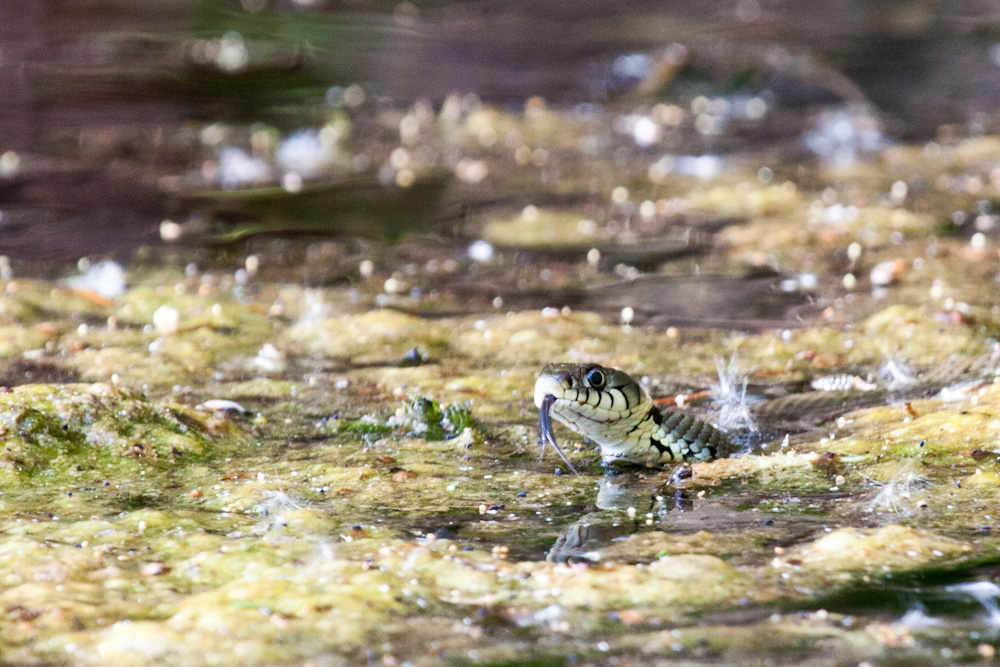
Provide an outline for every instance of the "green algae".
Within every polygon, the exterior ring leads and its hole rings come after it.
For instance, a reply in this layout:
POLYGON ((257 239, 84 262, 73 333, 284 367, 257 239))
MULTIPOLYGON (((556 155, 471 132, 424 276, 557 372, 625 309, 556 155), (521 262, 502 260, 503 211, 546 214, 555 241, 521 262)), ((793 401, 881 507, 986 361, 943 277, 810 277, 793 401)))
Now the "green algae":
POLYGON ((391 425, 406 427, 412 435, 421 435, 430 440, 452 439, 466 430, 475 428, 477 423, 472 415, 469 402, 458 404, 454 403, 443 408, 437 401, 424 397, 416 397, 407 402, 390 420, 391 425))
POLYGON ((381 420, 369 414, 355 420, 345 419, 325 420, 318 425, 321 429, 338 433, 364 436, 370 441, 370 436, 383 436, 395 433, 400 433, 429 440, 449 440, 462 435, 465 446, 471 446, 473 440, 482 438, 473 435, 472 431, 479 426, 470 409, 470 402, 456 403, 443 407, 435 400, 424 397, 414 397, 407 401, 387 420, 381 420))

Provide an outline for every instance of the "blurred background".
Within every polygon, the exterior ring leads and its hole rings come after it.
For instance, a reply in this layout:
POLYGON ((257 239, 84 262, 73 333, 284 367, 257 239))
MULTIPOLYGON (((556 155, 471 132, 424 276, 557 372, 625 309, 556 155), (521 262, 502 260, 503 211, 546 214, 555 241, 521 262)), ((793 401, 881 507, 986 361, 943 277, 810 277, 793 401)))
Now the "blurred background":
MULTIPOLYGON (((194 247, 238 243, 263 235, 354 236, 391 240, 414 233, 477 237, 483 228, 465 226, 479 213, 549 203, 581 207, 635 178, 671 189, 671 178, 711 178, 726 164, 751 156, 772 161, 775 178, 818 159, 846 165, 897 141, 940 141, 996 131, 1000 93, 1000 7, 986 0, 832 0, 806 3, 783 0, 564 2, 513 0, 385 2, 376 0, 22 0, 0 5, 0 252, 39 271, 88 254, 130 253, 137 248, 182 242, 194 247)), ((602 205, 595 218, 600 229, 615 216, 602 205)))

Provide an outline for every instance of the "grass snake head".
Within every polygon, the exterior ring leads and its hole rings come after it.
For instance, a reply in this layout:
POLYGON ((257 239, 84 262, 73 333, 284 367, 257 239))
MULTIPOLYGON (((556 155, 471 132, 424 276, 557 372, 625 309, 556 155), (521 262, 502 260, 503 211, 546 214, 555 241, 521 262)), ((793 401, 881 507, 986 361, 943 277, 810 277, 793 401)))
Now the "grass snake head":
POLYGON ((551 427, 551 417, 600 446, 604 462, 625 461, 639 463, 656 463, 686 460, 708 460, 729 453, 729 441, 725 434, 710 424, 678 412, 661 412, 653 403, 647 392, 625 372, 595 364, 550 364, 544 367, 535 383, 534 400, 540 411, 540 428, 543 444, 550 444, 569 465, 568 460, 557 445, 551 427))

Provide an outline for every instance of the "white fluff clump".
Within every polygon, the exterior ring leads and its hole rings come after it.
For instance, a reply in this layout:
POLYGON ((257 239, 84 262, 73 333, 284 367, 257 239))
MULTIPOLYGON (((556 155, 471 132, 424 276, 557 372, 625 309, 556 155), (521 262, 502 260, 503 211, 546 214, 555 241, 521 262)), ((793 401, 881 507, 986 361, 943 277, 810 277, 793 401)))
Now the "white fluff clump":
POLYGON ((918 471, 916 460, 911 459, 902 465, 899 470, 888 482, 882 483, 870 480, 877 485, 881 485, 881 489, 869 504, 869 509, 875 511, 885 511, 909 515, 911 510, 908 504, 914 493, 933 484, 930 479, 918 471))

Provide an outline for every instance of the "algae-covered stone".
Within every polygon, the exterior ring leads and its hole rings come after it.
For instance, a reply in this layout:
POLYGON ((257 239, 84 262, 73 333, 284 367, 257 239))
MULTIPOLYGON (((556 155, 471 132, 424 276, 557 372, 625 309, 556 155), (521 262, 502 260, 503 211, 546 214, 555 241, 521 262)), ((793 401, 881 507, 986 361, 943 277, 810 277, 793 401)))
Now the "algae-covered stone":
POLYGON ((537 365, 564 358, 570 350, 579 350, 576 354, 606 352, 607 348, 598 337, 602 333, 603 321, 598 315, 591 313, 575 313, 553 317, 545 317, 537 313, 524 312, 502 316, 496 316, 485 319, 484 325, 464 330, 456 337, 455 348, 471 356, 481 357, 485 354, 504 363, 531 363, 537 365))
POLYGON ((210 418, 184 407, 159 405, 129 391, 106 384, 78 385, 23 385, 0 395, 0 435, 3 445, 0 455, 0 467, 13 471, 34 473, 54 465, 90 464, 98 456, 128 457, 133 459, 170 460, 189 455, 207 455, 216 436, 237 436, 239 432, 227 422, 210 418))
POLYGON ((644 606, 698 605, 735 599, 747 590, 750 582, 745 576, 715 556, 690 555, 664 556, 648 566, 609 565, 608 567, 562 566, 539 569, 533 573, 533 587, 558 589, 560 603, 567 606, 612 606, 633 605, 644 606))
POLYGON ((890 568, 895 569, 915 568, 946 556, 953 557, 972 550, 970 545, 922 530, 896 525, 875 529, 842 528, 788 551, 774 561, 773 565, 778 568, 798 567, 815 570, 862 570, 890 568))

